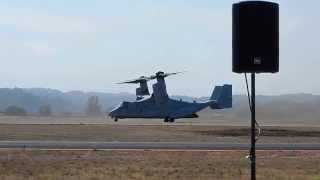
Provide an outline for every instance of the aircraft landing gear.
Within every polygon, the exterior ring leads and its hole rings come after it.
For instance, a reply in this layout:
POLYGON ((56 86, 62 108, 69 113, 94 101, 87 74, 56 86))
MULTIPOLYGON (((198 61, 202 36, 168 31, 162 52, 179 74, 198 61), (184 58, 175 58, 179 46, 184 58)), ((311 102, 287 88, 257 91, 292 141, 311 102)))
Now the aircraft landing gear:
POLYGON ((166 117, 164 120, 164 122, 171 122, 169 123, 175 122, 175 119, 174 118, 166 117))
POLYGON ((114 121, 117 122, 118 122, 118 118, 114 118, 114 121))

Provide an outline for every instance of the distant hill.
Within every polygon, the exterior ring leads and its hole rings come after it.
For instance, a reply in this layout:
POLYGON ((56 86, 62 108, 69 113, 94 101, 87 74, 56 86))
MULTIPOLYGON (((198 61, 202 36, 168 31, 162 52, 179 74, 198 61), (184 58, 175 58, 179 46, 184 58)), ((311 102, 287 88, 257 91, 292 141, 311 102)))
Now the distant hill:
MULTIPOLYGON (((33 88, 29 89, 17 88, 0 88, 0 111, 11 105, 17 105, 25 108, 28 112, 35 113, 41 105, 50 105, 54 113, 83 113, 85 108, 86 102, 89 97, 93 95, 98 96, 101 104, 104 111, 108 111, 124 100, 132 101, 136 98, 133 94, 125 93, 117 93, 119 94, 96 92, 87 92, 77 91, 63 92, 55 89, 33 88)), ((269 96, 259 95, 256 97, 257 101, 257 116, 265 121, 271 121, 274 119, 286 121, 311 121, 320 122, 320 95, 304 94, 289 94, 285 95, 269 96)), ((225 119, 249 119, 249 109, 247 96, 243 95, 233 95, 233 109, 211 111, 207 109, 201 112, 201 117, 210 119, 214 118, 218 115, 225 119)), ((185 96, 171 96, 176 99, 182 99, 188 101, 203 101, 209 99, 208 97, 197 98, 185 96)))
MULTIPOLYGON (((306 121, 306 124, 320 124, 320 95, 304 94, 290 94, 288 95, 266 96, 260 95, 256 97, 256 116, 258 121, 262 122, 262 124, 302 124, 306 121)), ((233 98, 233 109, 215 110, 214 113, 210 109, 206 109, 201 112, 201 117, 205 119, 221 119, 226 121, 230 120, 230 124, 237 121, 248 121, 249 124, 250 114, 247 96, 241 95, 234 95, 233 98)))
POLYGON ((94 95, 99 97, 100 105, 101 103, 103 111, 107 111, 109 110, 124 100, 134 100, 135 96, 131 94, 127 93, 122 93, 114 94, 110 93, 90 92, 75 91, 65 92, 53 89, 37 88, 26 89, 18 88, 9 89, 7 88, 0 88, 0 110, 3 110, 7 107, 11 105, 16 105, 20 106, 24 108, 29 112, 36 113, 41 105, 50 105, 54 113, 83 113, 85 108, 86 102, 90 96, 94 95))

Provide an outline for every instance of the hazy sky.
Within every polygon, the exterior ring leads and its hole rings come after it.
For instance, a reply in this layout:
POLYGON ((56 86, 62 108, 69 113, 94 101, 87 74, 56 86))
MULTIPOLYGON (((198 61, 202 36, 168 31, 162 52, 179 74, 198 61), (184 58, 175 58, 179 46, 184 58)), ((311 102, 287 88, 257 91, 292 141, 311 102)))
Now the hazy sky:
MULTIPOLYGON (((135 92, 135 86, 119 85, 115 82, 134 78, 143 75, 150 75, 159 70, 167 72, 188 71, 184 74, 167 78, 167 83, 169 94, 175 94, 197 96, 206 96, 210 94, 214 85, 233 83, 235 94, 245 93, 244 75, 232 73, 231 69, 231 11, 232 3, 238 1, 226 0, 159 0, 155 1, 123 0, 27 0, 0 0, 0 59, 1 63, 0 80, 0 87, 21 87, 26 88, 35 87, 56 88, 64 91, 77 90, 111 92, 135 92)), ((319 56, 320 52, 320 13, 319 9, 320 1, 314 0, 281 0, 280 5, 280 73, 274 74, 257 74, 257 94, 311 93, 320 94, 319 70, 320 66, 319 56)))

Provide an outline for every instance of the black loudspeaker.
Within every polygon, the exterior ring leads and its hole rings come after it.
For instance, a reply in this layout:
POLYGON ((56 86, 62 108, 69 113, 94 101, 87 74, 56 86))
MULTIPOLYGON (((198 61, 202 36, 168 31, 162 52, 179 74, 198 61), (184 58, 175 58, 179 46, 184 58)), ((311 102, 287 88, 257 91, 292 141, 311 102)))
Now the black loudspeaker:
POLYGON ((276 3, 261 1, 245 1, 233 4, 233 38, 232 42, 233 54, 233 72, 239 73, 248 72, 257 72, 255 73, 269 72, 274 73, 279 71, 279 5, 276 3))

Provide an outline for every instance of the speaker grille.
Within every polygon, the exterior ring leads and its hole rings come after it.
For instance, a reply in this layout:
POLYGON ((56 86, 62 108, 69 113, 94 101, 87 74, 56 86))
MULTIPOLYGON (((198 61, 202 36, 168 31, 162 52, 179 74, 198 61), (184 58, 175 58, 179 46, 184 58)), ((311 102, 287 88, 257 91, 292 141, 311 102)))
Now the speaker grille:
POLYGON ((269 72, 274 73, 279 71, 279 8, 278 4, 264 1, 247 1, 233 4, 233 72, 241 73, 246 72, 269 72))

